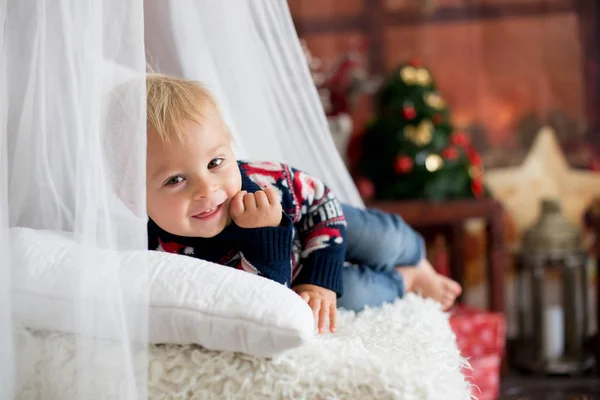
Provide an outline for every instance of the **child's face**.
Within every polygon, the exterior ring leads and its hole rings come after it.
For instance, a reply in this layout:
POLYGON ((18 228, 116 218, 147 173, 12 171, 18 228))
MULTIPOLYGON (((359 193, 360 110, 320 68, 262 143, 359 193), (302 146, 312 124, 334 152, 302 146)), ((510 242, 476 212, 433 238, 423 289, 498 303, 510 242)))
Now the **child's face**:
POLYGON ((233 196, 241 190, 241 175, 231 147, 231 139, 224 126, 216 117, 208 117, 202 126, 195 122, 189 121, 185 124, 184 143, 175 138, 167 144, 162 142, 157 133, 150 130, 148 134, 147 163, 147 207, 150 218, 166 231, 175 235, 191 237, 212 237, 220 233, 231 221, 229 214, 229 204, 233 196))

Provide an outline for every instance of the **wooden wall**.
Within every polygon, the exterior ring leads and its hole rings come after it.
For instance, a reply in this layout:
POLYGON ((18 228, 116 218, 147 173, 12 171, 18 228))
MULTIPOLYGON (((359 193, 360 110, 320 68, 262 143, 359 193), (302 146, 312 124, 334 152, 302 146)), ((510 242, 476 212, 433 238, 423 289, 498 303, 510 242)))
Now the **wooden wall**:
MULTIPOLYGON (((589 142, 600 144, 600 128, 596 110, 600 96, 597 61, 600 50, 598 31, 598 8, 594 1, 573 0, 290 0, 289 5, 300 36, 306 40, 313 55, 329 60, 343 52, 353 40, 368 40, 368 63, 372 74, 383 74, 410 57, 419 56, 432 71, 442 94, 451 106, 455 127, 474 132, 474 140, 481 151, 488 167, 520 164, 533 138, 533 125, 524 117, 536 115, 541 122, 547 122, 551 112, 563 127, 558 133, 572 163, 581 167, 590 163, 596 149, 585 149, 589 142)), ((371 112, 368 99, 362 99, 354 115, 358 134, 371 112)))

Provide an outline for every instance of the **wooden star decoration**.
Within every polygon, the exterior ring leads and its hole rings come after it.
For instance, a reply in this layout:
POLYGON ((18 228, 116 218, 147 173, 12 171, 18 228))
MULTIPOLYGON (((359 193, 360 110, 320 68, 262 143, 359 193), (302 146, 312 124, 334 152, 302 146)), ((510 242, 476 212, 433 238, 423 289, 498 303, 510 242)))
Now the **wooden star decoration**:
POLYGON ((583 214, 594 198, 600 197, 600 174, 595 172, 572 169, 567 162, 554 132, 552 128, 544 127, 539 132, 528 155, 520 166, 510 168, 491 170, 486 173, 485 178, 487 184, 495 198, 502 202, 506 209, 515 220, 520 232, 531 226, 538 219, 541 200, 546 198, 557 199, 561 202, 562 213, 569 221, 581 226, 583 214))

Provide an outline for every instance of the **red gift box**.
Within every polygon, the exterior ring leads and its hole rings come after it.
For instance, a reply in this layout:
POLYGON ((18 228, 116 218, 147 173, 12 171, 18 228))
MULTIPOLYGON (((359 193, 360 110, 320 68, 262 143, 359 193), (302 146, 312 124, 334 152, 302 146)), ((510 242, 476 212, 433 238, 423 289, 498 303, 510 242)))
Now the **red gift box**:
POLYGON ((470 359, 471 368, 464 368, 463 373, 468 381, 472 384, 472 395, 479 400, 495 400, 499 397, 500 377, 501 355, 487 355, 485 356, 470 359))
POLYGON ((468 358, 479 357, 487 355, 501 355, 504 353, 505 341, 505 319, 503 313, 492 312, 463 305, 458 305, 451 310, 450 325, 457 338, 457 344, 463 356, 468 358))
POLYGON ((502 313, 493 312, 463 305, 459 305, 453 308, 449 321, 457 339, 457 344, 462 356, 468 359, 471 367, 463 370, 466 378, 473 386, 472 394, 480 400, 496 399, 499 393, 500 373, 500 366, 505 347, 505 319, 502 313))

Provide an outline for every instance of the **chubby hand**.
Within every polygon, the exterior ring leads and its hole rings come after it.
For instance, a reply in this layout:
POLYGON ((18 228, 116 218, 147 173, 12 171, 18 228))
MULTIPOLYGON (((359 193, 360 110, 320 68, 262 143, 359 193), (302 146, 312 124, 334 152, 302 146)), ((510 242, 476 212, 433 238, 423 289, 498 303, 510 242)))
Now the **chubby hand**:
POLYGON ((239 227, 246 228, 277 227, 281 223, 282 215, 282 207, 277 194, 276 190, 271 187, 267 187, 262 191, 258 191, 254 193, 249 193, 245 191, 238 192, 231 200, 229 211, 232 218, 239 227))
POLYGON ((331 290, 314 285, 308 284, 300 284, 291 288, 306 301, 313 311, 314 317, 317 324, 319 333, 324 333, 327 319, 329 319, 329 326, 332 333, 336 331, 337 317, 337 312, 336 303, 337 297, 335 292, 331 290))

